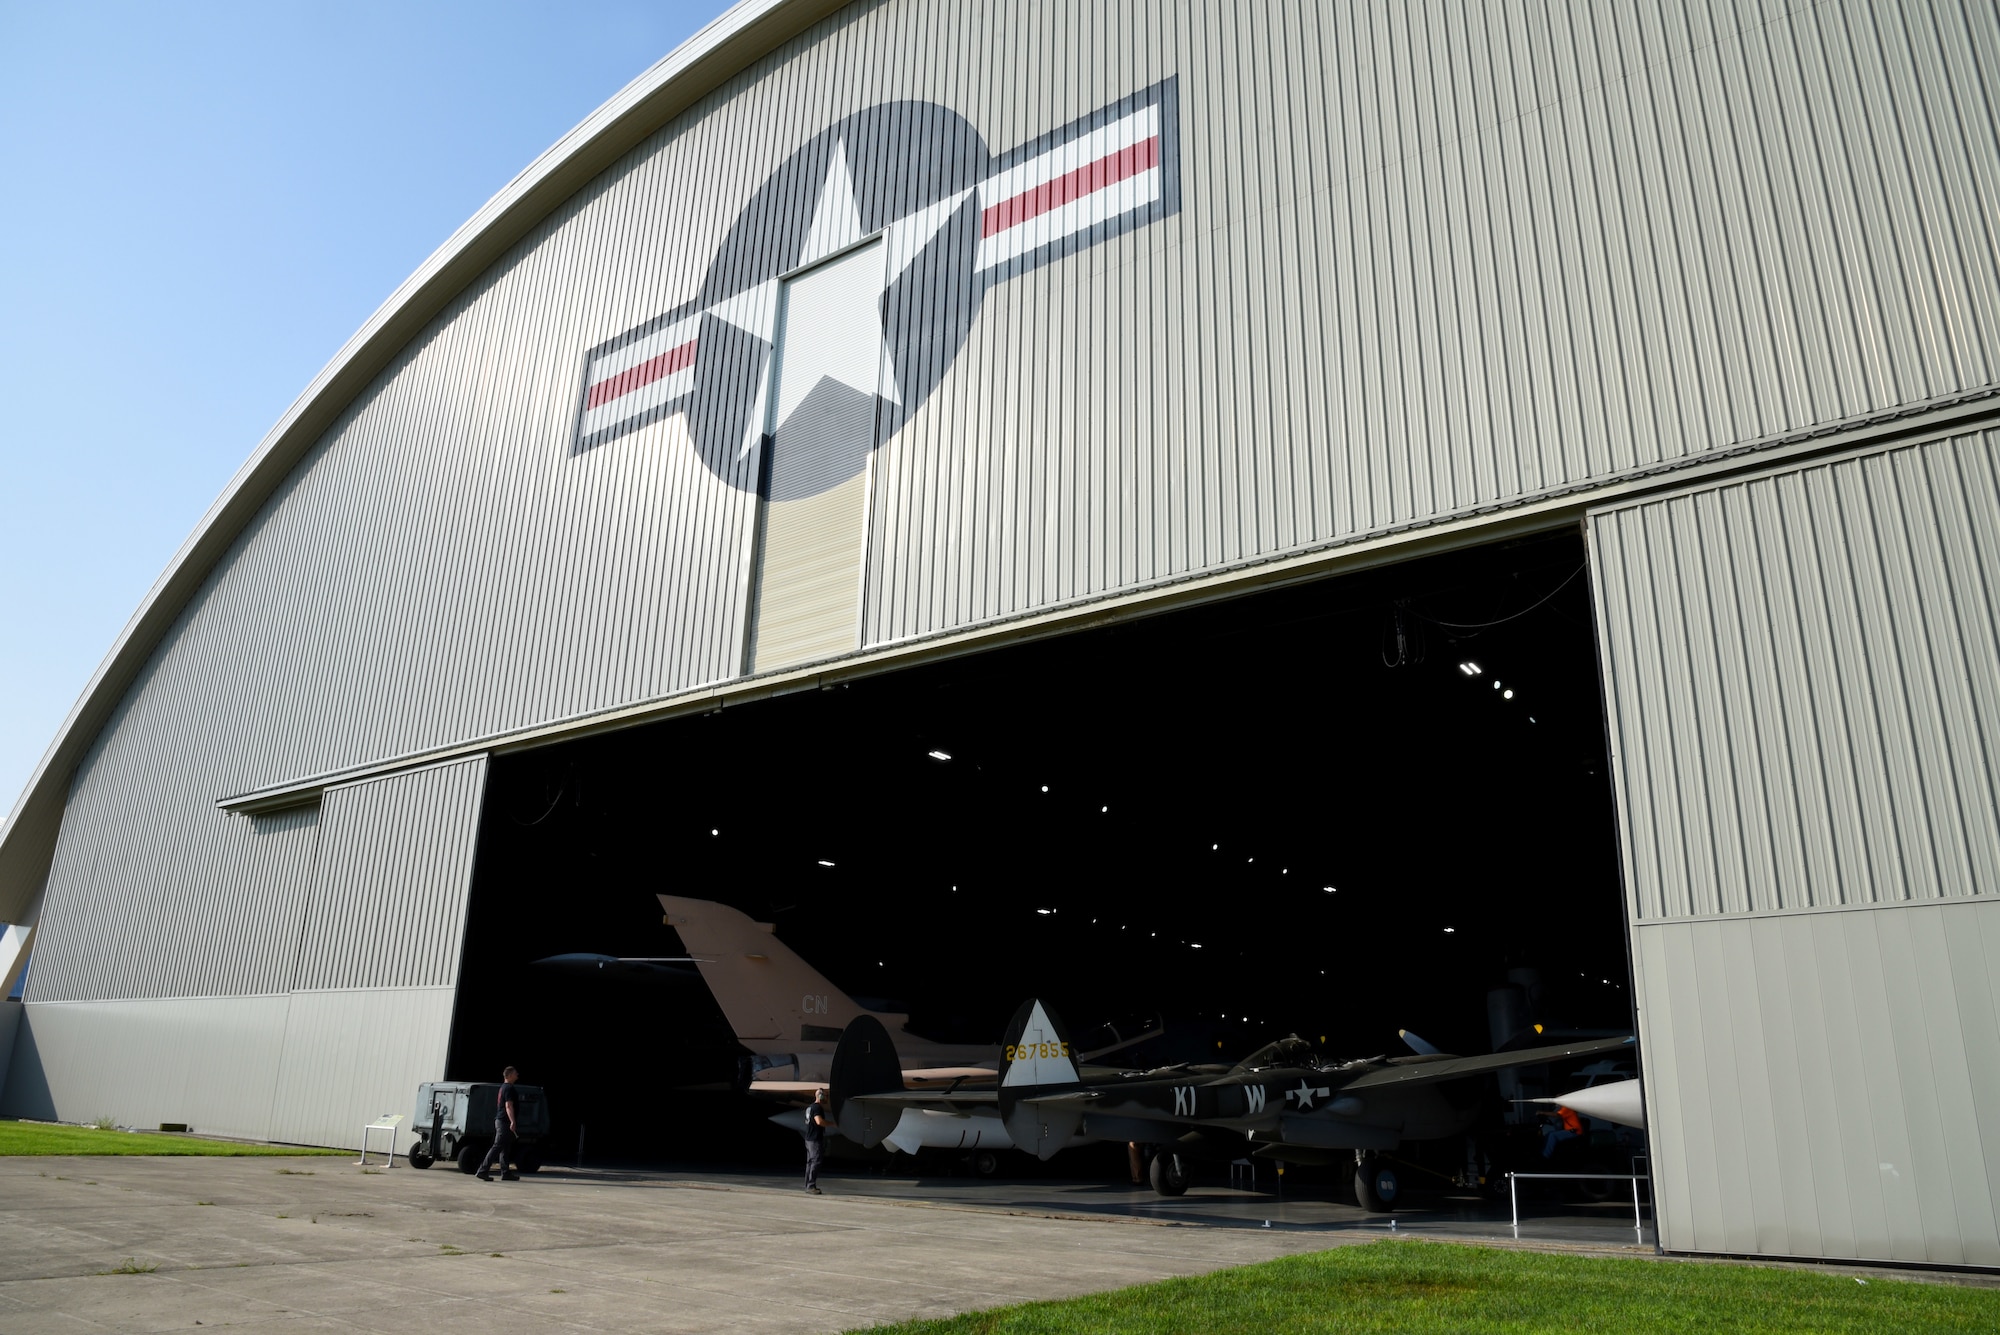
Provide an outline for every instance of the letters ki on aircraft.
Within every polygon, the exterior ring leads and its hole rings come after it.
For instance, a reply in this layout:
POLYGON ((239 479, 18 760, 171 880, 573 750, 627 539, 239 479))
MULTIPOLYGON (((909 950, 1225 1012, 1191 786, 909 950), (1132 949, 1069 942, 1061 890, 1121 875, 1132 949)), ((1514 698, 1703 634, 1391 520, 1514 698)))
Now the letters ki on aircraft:
POLYGON ((1065 1147, 1096 1141, 1126 1141, 1162 1147, 1154 1162, 1153 1184, 1162 1194, 1177 1195, 1187 1187, 1179 1156, 1233 1158, 1249 1154, 1282 1162, 1325 1165, 1353 1157, 1362 1204, 1379 1205, 1394 1197, 1393 1176, 1372 1157, 1408 1141, 1459 1135, 1475 1120, 1477 1100, 1453 1097, 1452 1083, 1511 1067, 1536 1065, 1627 1048, 1632 1037, 1612 1038, 1470 1057, 1433 1052, 1406 1057, 1329 1061, 1296 1035, 1280 1039, 1232 1066, 1196 1063, 1143 1071, 1093 1072, 1078 1069, 1067 1035, 1051 1008, 1033 999, 1018 1010, 1003 1042, 996 1089, 941 1092, 906 1089, 889 1033, 868 1016, 850 1024, 834 1056, 829 1097, 840 1132, 866 1146, 917 1139, 938 1144, 942 1127, 995 1119, 1012 1145, 1046 1160, 1065 1147))

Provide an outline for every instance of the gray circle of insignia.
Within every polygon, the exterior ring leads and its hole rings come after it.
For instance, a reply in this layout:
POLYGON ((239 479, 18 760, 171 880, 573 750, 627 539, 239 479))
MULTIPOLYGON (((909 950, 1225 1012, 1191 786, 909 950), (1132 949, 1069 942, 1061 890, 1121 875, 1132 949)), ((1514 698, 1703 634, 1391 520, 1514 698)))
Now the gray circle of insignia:
MULTIPOLYGON (((991 158, 984 140, 962 116, 935 103, 906 101, 881 104, 850 115, 815 136, 789 156, 752 196, 720 243, 693 308, 707 309, 799 268, 836 144, 844 150, 863 236, 873 234, 942 200, 963 194, 964 200, 911 262, 890 281, 879 302, 883 334, 899 402, 876 397, 873 445, 891 438, 939 385, 968 336, 985 288, 974 274, 980 222, 977 186, 990 172, 991 158)), ((738 464, 773 349, 771 343, 724 320, 705 320, 692 400, 688 406, 690 434, 706 467, 733 486, 756 486, 738 464)), ((866 463, 865 452, 813 472, 799 496, 823 492, 855 476, 866 463)))

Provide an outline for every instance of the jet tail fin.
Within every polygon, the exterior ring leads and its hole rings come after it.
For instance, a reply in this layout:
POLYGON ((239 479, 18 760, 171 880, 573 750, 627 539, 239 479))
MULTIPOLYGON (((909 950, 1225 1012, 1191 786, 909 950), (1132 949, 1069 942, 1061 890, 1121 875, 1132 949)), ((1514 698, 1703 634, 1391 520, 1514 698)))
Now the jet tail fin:
MULTIPOLYGON (((676 930, 739 1041, 755 1053, 830 1052, 841 1031, 868 1010, 834 985, 776 936, 774 929, 723 903, 659 894, 667 924, 676 930)), ((902 1016, 883 1016, 889 1021, 901 1021, 902 1016)))
POLYGON ((999 1100, 1002 1119, 1016 1146, 1046 1160, 1070 1141, 1082 1119, 1081 1107, 1038 1106, 1037 1097, 1076 1086, 1081 1083, 1068 1033, 1053 1010, 1036 998, 1023 1002, 1004 1033, 998 1074, 999 1100))

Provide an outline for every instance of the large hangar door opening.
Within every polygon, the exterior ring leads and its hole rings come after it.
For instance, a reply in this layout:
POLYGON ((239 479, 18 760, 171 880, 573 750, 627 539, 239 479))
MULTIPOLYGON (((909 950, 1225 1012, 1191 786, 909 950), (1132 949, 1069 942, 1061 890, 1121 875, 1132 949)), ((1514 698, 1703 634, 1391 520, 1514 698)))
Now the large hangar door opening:
POLYGON ((1024 997, 1048 997, 1079 1033, 1164 1017, 1167 1031, 1143 1060, 1236 1058, 1289 1031, 1349 1057, 1402 1052, 1399 1028, 1468 1055, 1495 1049, 1495 1026, 1629 1033, 1633 1016, 1583 548, 1566 535, 1441 557, 1067 636, 496 760, 475 891, 452 1066, 465 1077, 513 1060, 553 1087, 559 1117, 589 1119, 591 1144, 606 1144, 623 1108, 665 1109, 690 1136, 633 1136, 628 1151, 675 1157, 797 1151, 727 1093, 739 1050, 700 980, 672 965, 536 965, 562 953, 661 958, 684 953, 655 895, 722 900, 765 922, 845 991, 910 1011, 912 1030, 943 1041, 990 1043, 1024 997))

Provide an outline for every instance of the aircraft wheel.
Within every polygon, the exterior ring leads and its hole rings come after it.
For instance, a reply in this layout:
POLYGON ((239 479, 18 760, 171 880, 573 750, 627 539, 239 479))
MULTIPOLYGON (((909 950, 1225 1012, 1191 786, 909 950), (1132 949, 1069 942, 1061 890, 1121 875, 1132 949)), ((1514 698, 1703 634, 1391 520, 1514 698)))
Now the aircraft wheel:
POLYGON ((1185 1194, 1189 1184, 1188 1165, 1177 1155, 1162 1151, 1154 1156, 1150 1170, 1151 1184, 1158 1195, 1169 1197, 1177 1197, 1185 1194))
POLYGON ((977 1176, 991 1178, 998 1172, 999 1162, 997 1155, 990 1151, 977 1151, 971 1157, 971 1165, 977 1176))
POLYGON ((538 1150, 525 1150, 516 1156, 516 1165, 521 1173, 530 1174, 538 1172, 543 1165, 538 1150))
POLYGON ((1357 1201, 1362 1209, 1372 1212, 1388 1212, 1392 1210, 1399 1191, 1398 1177, 1394 1169, 1371 1155, 1357 1163, 1355 1175, 1355 1190, 1357 1201))
POLYGON ((456 1157, 456 1163, 461 1172, 470 1175, 476 1173, 485 1154, 485 1147, 474 1142, 463 1145, 459 1150, 456 1157))
POLYGON ((412 1144, 407 1152, 407 1159, 411 1167, 417 1169, 429 1169, 435 1162, 435 1156, 430 1153, 421 1141, 412 1144))

